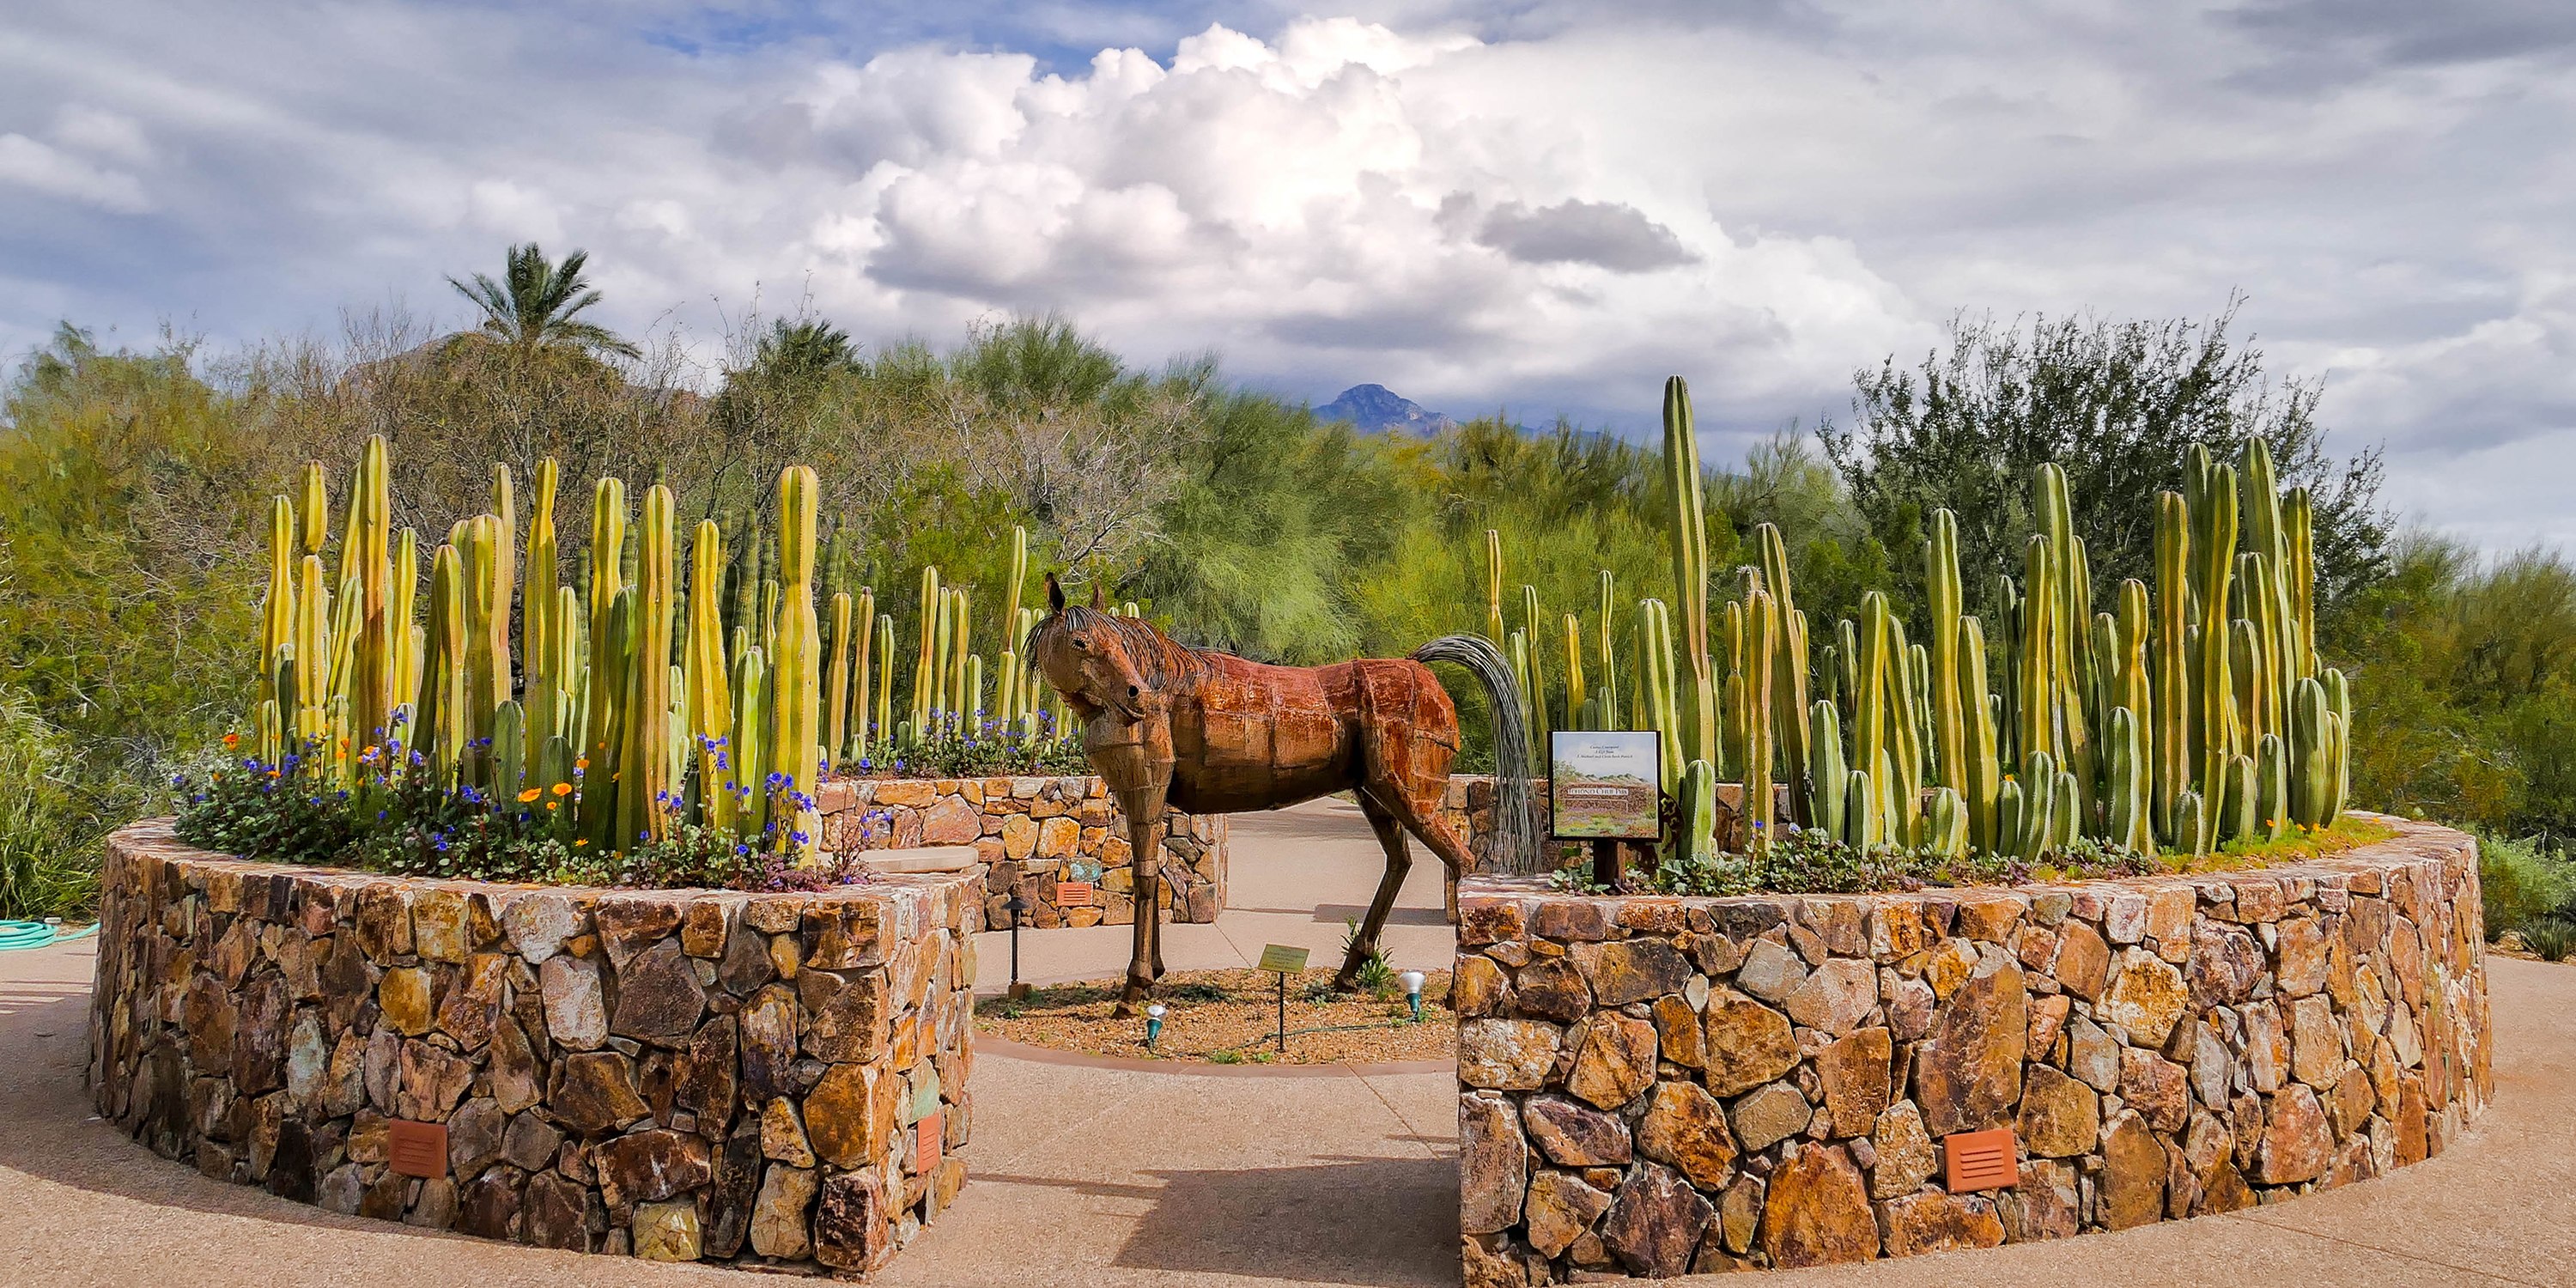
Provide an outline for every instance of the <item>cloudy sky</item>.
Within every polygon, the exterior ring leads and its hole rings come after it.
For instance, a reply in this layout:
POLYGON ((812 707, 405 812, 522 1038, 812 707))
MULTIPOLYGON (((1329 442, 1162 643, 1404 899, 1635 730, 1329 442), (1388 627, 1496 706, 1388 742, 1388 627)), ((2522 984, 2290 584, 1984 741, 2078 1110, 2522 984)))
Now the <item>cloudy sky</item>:
POLYGON ((153 4, 124 0, 15 0, 0 33, 0 355, 21 355, 64 319, 140 342, 166 322, 220 345, 336 328, 342 309, 392 304, 462 323, 444 275, 493 268, 512 240, 591 250, 609 325, 713 342, 749 311, 815 310, 865 338, 955 338, 976 318, 1060 308, 1139 361, 1214 347, 1238 377, 1304 399, 1375 380, 1436 409, 1647 430, 1665 373, 1690 375, 1717 454, 1751 433, 1847 410, 1850 372, 1891 352, 1919 356, 1955 312, 2205 316, 2237 290, 2275 370, 2326 379, 2325 415, 2344 445, 2385 444, 2395 503, 2491 550, 2576 535, 2576 8, 2558 0, 2278 0, 2209 4, 1579 0, 1384 0, 1311 11, 1272 3, 683 4, 679 0, 153 4))

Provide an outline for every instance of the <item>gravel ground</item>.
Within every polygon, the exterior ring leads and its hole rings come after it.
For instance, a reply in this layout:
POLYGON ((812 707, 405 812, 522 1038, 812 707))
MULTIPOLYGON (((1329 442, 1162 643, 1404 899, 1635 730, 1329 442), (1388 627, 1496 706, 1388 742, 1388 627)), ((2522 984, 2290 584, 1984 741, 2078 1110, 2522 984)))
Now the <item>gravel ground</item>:
POLYGON ((1424 987, 1423 1023, 1413 1023, 1403 994, 1391 987, 1384 995, 1327 993, 1333 972, 1313 969, 1288 980, 1286 1052, 1277 1052, 1279 977, 1269 972, 1238 969, 1179 972, 1164 977, 1156 996, 1168 1009, 1159 1039, 1150 1052, 1144 1044, 1145 1020, 1111 1016, 1122 983, 1118 978, 1044 987, 1023 1001, 989 998, 978 1004, 978 1031, 1025 1044, 1099 1055, 1199 1063, 1366 1064, 1454 1058, 1456 1019, 1446 1007, 1448 971, 1430 972, 1424 987))

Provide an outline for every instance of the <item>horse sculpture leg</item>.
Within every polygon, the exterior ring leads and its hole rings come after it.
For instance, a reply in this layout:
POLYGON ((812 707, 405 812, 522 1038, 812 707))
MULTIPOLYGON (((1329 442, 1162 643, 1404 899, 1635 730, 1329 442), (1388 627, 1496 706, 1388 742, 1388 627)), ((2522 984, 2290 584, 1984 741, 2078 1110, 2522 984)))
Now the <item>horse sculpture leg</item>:
POLYGON ((1394 812, 1376 802, 1371 791, 1364 788, 1355 793, 1362 812, 1371 825, 1387 855, 1387 867, 1379 887, 1350 946, 1334 983, 1337 991, 1348 991, 1355 987, 1360 966, 1376 948, 1383 928, 1411 865, 1402 823, 1394 812))
POLYGON ((1120 1000, 1113 1014, 1131 1018, 1164 972, 1161 951, 1159 892, 1160 883, 1160 837, 1163 821, 1158 811, 1146 817, 1130 816, 1131 869, 1134 916, 1131 958, 1120 1000))

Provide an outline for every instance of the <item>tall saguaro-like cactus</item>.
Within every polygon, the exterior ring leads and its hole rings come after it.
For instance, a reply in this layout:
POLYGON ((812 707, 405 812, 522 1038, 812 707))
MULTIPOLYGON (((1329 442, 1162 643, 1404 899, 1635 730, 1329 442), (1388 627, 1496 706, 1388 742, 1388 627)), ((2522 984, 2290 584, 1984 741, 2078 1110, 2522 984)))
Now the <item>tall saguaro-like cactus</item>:
MULTIPOLYGON (((778 487, 779 542, 782 597, 776 670, 781 681, 773 715, 773 765, 793 789, 810 797, 820 782, 819 678, 816 663, 820 645, 813 582, 819 482, 810 467, 791 466, 782 473, 778 487)), ((804 851, 811 852, 820 822, 808 806, 796 817, 804 851)))
POLYGON ((1679 636, 1675 641, 1680 656, 1677 676, 1685 752, 1692 758, 1719 762, 1718 706, 1709 631, 1707 541, 1701 465, 1687 384, 1678 376, 1667 379, 1663 399, 1664 461, 1674 506, 1666 525, 1673 556, 1679 636))

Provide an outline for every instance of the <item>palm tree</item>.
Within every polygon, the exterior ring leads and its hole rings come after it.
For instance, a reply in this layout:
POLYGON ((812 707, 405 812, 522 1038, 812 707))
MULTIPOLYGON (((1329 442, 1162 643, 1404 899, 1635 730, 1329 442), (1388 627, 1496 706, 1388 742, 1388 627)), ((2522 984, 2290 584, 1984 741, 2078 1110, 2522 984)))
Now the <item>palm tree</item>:
POLYGON ((758 339, 754 366, 794 379, 815 377, 830 372, 857 369, 858 363, 856 349, 847 333, 823 320, 813 319, 792 322, 776 319, 769 334, 758 339))
POLYGON ((558 264, 550 262, 535 243, 510 247, 503 283, 477 272, 469 284, 449 276, 448 283, 484 313, 479 331, 524 352, 563 347, 591 355, 614 354, 630 358, 640 357, 640 349, 599 325, 575 320, 575 316, 603 298, 582 276, 587 251, 575 249, 558 264))

